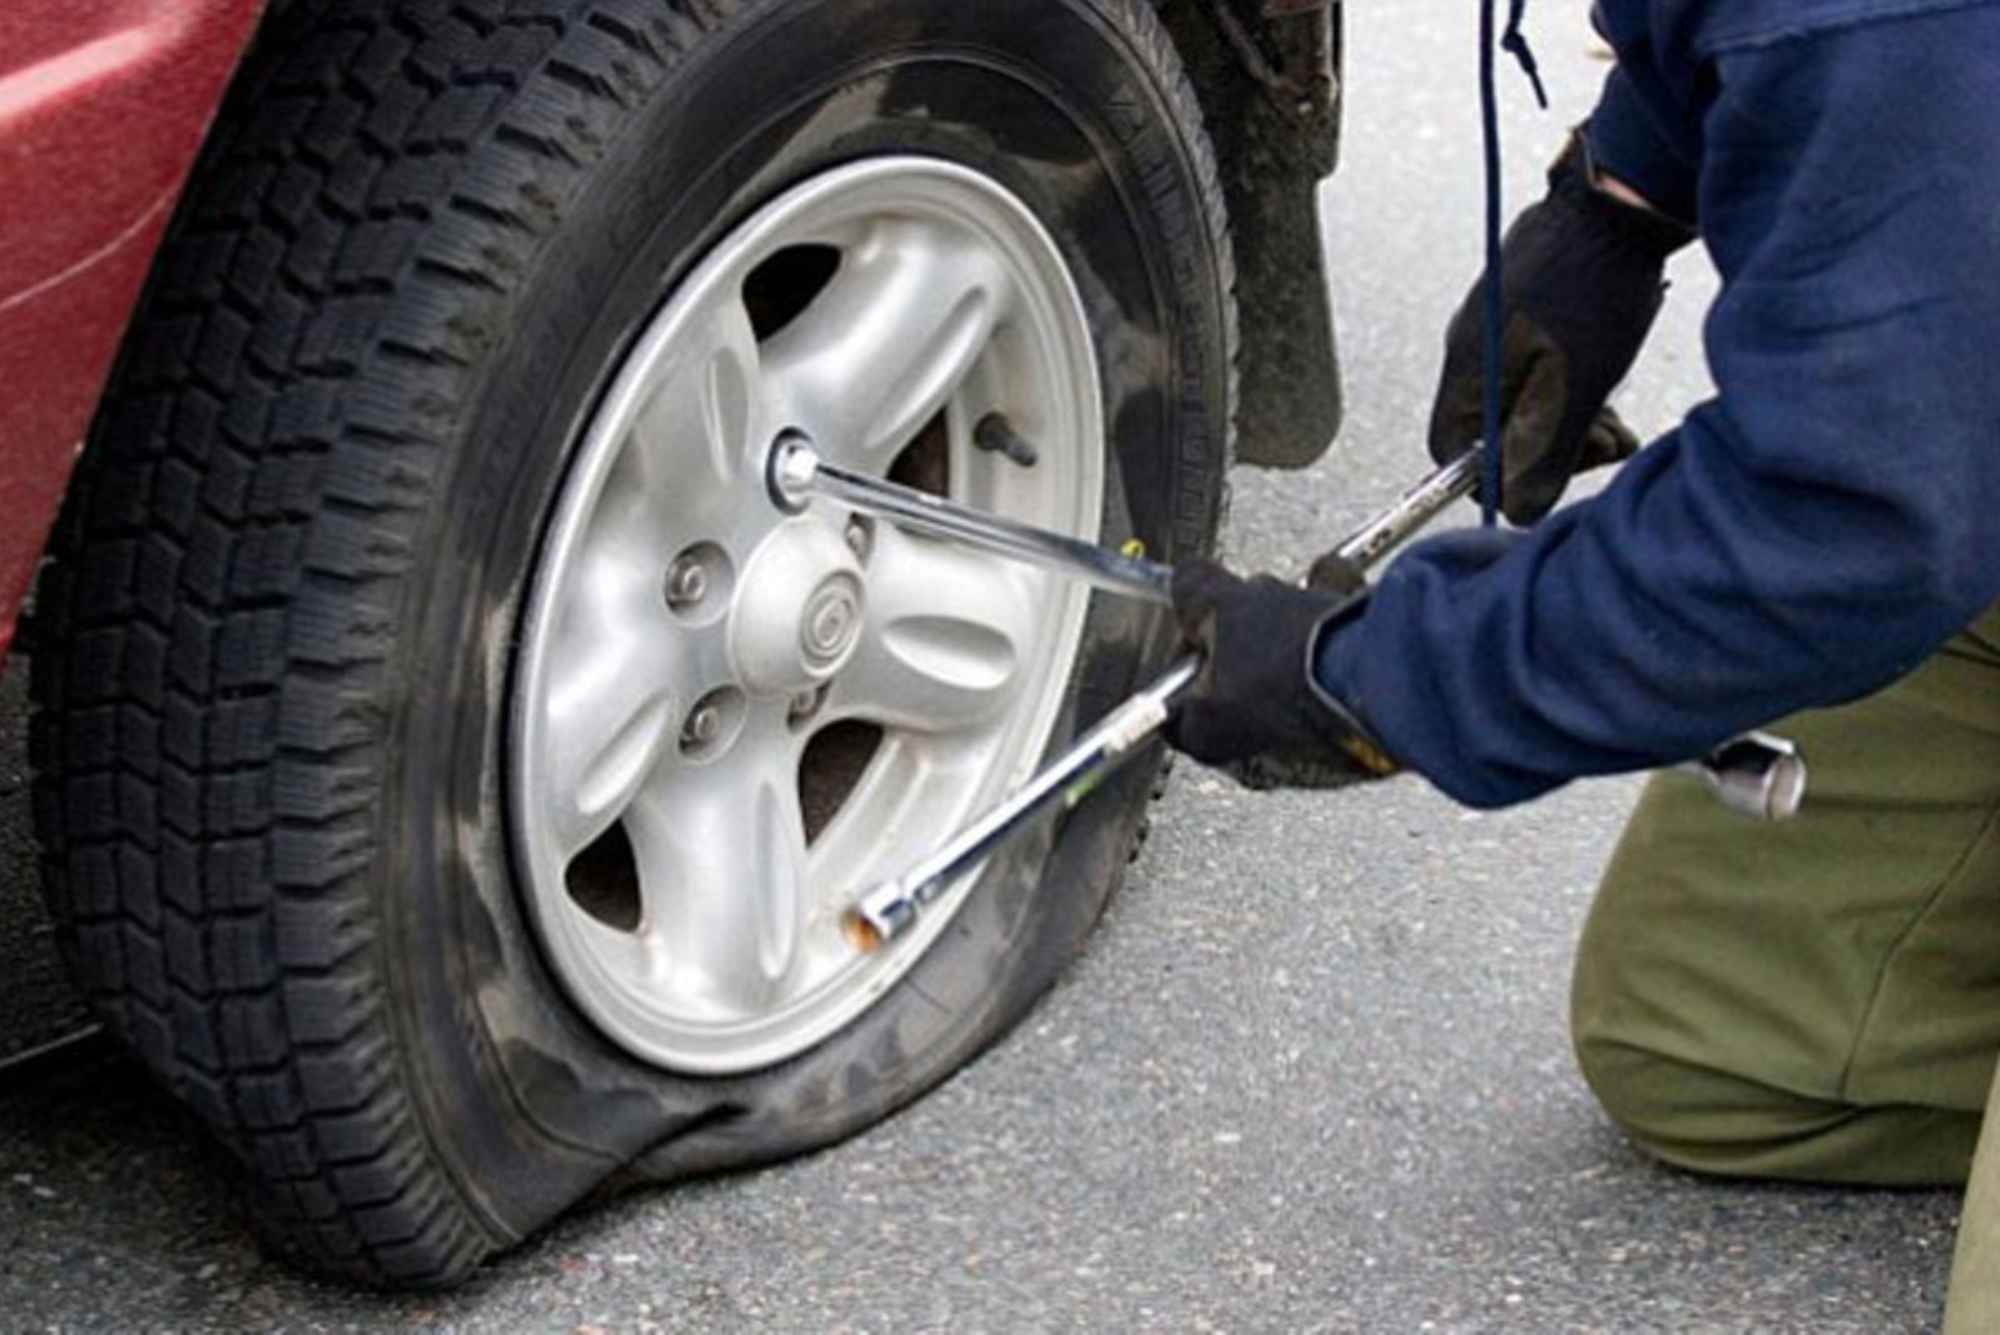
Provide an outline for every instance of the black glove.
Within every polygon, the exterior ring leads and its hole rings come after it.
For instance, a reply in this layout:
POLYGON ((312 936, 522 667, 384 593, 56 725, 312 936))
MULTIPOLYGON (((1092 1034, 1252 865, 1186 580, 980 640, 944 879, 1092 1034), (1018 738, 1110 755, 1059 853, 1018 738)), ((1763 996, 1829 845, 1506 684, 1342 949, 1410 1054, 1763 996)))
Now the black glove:
MULTIPOLYGON (((1516 524, 1530 524, 1548 514, 1574 474, 1628 457, 1639 443, 1604 403, 1630 369, 1662 303, 1665 258, 1692 238, 1692 231, 1663 215, 1617 201, 1595 187, 1585 139, 1579 132, 1548 172, 1549 193, 1518 216, 1503 241, 1501 382, 1502 510, 1516 524)), ((1463 302, 1447 330, 1446 353, 1429 432, 1430 456, 1441 465, 1463 454, 1482 434, 1484 279, 1463 302)))
POLYGON ((1198 560, 1177 566, 1172 583, 1173 604, 1187 643, 1205 654, 1204 670, 1167 724, 1166 738, 1173 747, 1255 789, 1282 787, 1333 788, 1394 774, 1399 768, 1350 710, 1316 684, 1311 661, 1320 637, 1359 614, 1367 600, 1367 587, 1359 570, 1337 558, 1324 558, 1313 567, 1312 586, 1303 589, 1266 575, 1245 582, 1212 561, 1198 560))

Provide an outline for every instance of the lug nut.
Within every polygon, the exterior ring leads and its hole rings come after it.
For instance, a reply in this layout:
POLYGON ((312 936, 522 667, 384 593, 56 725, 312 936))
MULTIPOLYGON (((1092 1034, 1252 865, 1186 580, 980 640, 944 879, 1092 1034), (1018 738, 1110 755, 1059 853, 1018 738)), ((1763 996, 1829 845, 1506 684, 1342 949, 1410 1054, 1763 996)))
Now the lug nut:
POLYGON ((739 735, 745 718, 746 698, 738 687, 726 686, 713 690, 696 702, 683 721, 679 738, 679 749, 684 758, 697 763, 719 756, 732 746, 739 735))
POLYGON ((793 696, 788 709, 788 722, 795 727, 805 722, 818 712, 826 697, 826 688, 822 686, 818 688, 803 691, 793 696))
POLYGON ((697 604, 705 597, 708 590, 708 573, 700 558, 690 555, 683 555, 675 560, 669 569, 666 579, 666 595, 669 606, 677 610, 689 608, 697 604))
POLYGON ((873 538, 872 527, 868 521, 857 515, 850 518, 846 526, 844 536, 846 544, 858 561, 866 562, 872 550, 873 538))
POLYGON ((713 743, 720 735, 722 728, 721 710, 714 705, 702 705, 692 712, 685 723, 681 740, 684 749, 698 749, 713 743))

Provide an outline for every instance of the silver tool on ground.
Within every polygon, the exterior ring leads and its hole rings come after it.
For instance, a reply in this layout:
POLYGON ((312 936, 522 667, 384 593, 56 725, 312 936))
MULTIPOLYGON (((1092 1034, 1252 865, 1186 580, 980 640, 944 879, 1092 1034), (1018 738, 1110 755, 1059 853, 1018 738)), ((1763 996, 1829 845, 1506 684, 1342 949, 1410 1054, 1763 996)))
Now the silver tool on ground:
MULTIPOLYGON (((923 909, 974 865, 1042 812, 1070 809, 1159 732, 1177 699, 1200 675, 1200 658, 1189 654, 1117 708, 1013 793, 904 873, 865 892, 842 915, 842 930, 859 951, 872 952, 910 929, 923 909)), ((956 504, 935 495, 848 471, 823 461, 807 438, 793 433, 780 441, 770 457, 769 486, 775 503, 792 512, 803 510, 813 499, 826 499, 927 534, 963 543, 1089 582, 1096 587, 1159 604, 1169 604, 1172 568, 956 504)), ((1700 779, 1729 808, 1759 820, 1785 820, 1798 813, 1806 783, 1805 762, 1790 741, 1754 731, 1729 740, 1706 756, 1675 767, 1700 779)), ((1481 455, 1477 449, 1436 470, 1343 542, 1336 554, 1364 571, 1478 485, 1481 455)))
POLYGON ((1788 739, 1755 730, 1730 739, 1699 760, 1686 762, 1673 768, 1702 780, 1726 807, 1753 818, 1772 822, 1792 819, 1801 808, 1807 783, 1807 766, 1795 743, 1788 739))

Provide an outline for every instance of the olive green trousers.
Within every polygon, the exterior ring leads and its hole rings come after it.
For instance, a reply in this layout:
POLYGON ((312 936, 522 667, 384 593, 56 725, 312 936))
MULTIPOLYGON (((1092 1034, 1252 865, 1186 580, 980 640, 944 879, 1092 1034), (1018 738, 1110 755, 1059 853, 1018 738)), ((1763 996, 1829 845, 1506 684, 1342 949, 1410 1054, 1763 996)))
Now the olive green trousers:
POLYGON ((1573 988, 1573 1034, 1584 1074, 1605 1108, 1640 1146, 1669 1163, 1713 1174, 1859 1184, 1969 1183, 1953 1272, 1947 1331, 2000 1331, 2000 1128, 1977 1147, 2000 1048, 2000 608, 1993 609, 1925 665, 1881 693, 1845 707, 1796 715, 1772 729, 1799 742, 1810 771, 1807 804, 1795 822, 1765 826, 1723 811, 1694 779, 1662 774, 1649 786, 1611 862, 1582 936, 1573 988))

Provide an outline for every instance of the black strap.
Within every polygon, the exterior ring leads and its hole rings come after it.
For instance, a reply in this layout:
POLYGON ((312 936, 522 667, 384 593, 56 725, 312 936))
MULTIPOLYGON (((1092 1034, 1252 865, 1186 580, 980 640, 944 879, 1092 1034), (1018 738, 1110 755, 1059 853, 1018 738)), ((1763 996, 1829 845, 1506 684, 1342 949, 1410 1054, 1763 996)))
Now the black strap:
MULTIPOLYGON (((1486 447, 1482 462, 1480 497, 1483 525, 1493 527, 1501 501, 1502 469, 1500 430, 1500 373, 1502 330, 1501 165, 1495 72, 1495 33, 1494 0, 1483 0, 1481 18, 1480 87, 1486 186, 1486 281, 1484 293, 1482 434, 1486 447)), ((1527 0, 1511 0, 1507 27, 1497 46, 1514 57, 1529 81, 1542 110, 1549 105, 1533 53, 1520 29, 1527 0)))
POLYGON ((1508 24, 1500 43, 1501 47, 1515 58, 1525 76, 1529 81, 1540 109, 1547 110, 1549 105, 1545 89, 1540 76, 1537 62, 1520 27, 1524 17, 1527 0, 1511 0, 1508 24))

